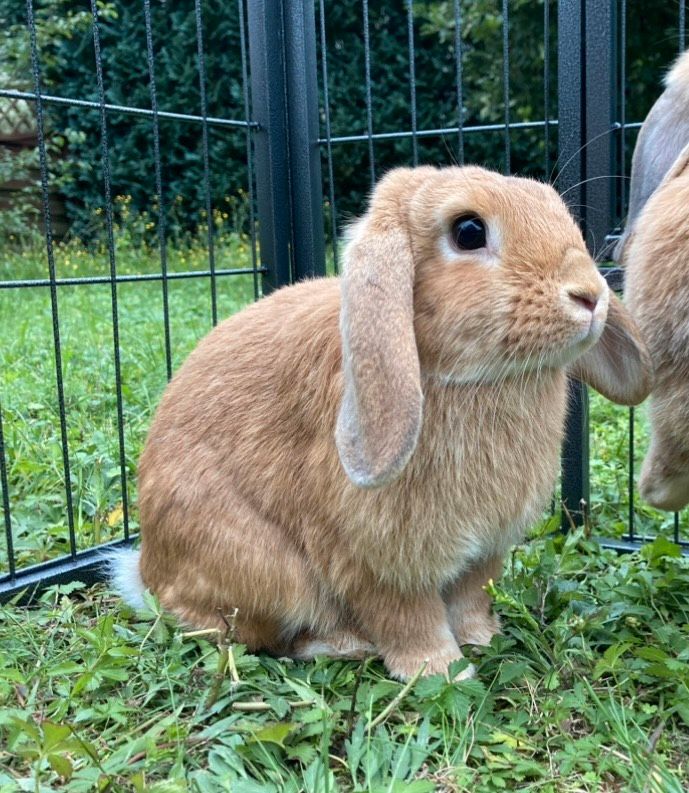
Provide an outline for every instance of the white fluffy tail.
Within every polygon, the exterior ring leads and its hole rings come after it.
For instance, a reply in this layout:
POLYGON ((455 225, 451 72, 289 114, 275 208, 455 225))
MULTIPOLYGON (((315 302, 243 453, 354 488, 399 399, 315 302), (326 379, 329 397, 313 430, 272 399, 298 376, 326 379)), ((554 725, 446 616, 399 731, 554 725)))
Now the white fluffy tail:
POLYGON ((139 569, 140 550, 131 548, 119 548, 109 550, 105 559, 108 570, 108 577, 111 588, 115 590, 128 605, 138 609, 145 609, 146 605, 143 596, 145 588, 139 569))

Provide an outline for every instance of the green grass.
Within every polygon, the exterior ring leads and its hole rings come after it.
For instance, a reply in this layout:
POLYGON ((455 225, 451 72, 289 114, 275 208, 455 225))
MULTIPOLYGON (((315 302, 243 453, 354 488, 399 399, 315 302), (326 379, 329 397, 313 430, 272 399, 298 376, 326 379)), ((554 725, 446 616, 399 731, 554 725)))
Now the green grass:
MULTIPOLYGON (((614 405, 594 392, 590 390, 590 450, 591 520, 594 531, 604 536, 620 537, 628 532, 630 499, 629 478, 629 431, 631 414, 634 427, 634 445, 633 458, 634 482, 638 482, 642 461, 648 445, 649 433, 647 410, 646 404, 632 410, 614 405)), ((642 501, 637 491, 632 488, 634 529, 637 535, 652 537, 658 535, 673 537, 675 515, 657 510, 642 501)), ((689 541, 689 509, 685 509, 679 516, 680 539, 689 541)))
POLYGON ((0 625, 0 790, 139 791, 350 791, 423 793, 427 791, 638 791, 680 793, 689 787, 689 564, 672 544, 661 539, 638 555, 618 557, 578 534, 562 536, 550 521, 530 543, 517 549, 507 562, 505 575, 492 591, 505 630, 484 653, 472 653, 479 672, 475 680, 452 685, 439 676, 418 681, 410 687, 388 680, 380 661, 299 663, 248 654, 222 637, 187 635, 162 614, 136 615, 99 588, 69 587, 47 591, 36 608, 5 607, 0 625))
MULTIPOLYGON (((43 561, 68 551, 65 487, 53 347, 53 322, 48 288, 0 289, 0 325, 4 332, 0 349, 0 386, 16 559, 19 565, 43 561)), ((122 535, 122 490, 120 482, 111 296, 110 284, 61 286, 58 290, 62 364, 76 536, 79 550, 122 535)), ((136 530, 135 491, 136 464, 151 417, 166 382, 162 287, 160 282, 121 283, 118 288, 120 340, 126 463, 132 528, 136 530)), ((173 370, 178 366, 200 338, 211 329, 211 291, 208 277, 169 281, 169 310, 173 370)), ((107 252, 99 248, 91 254, 76 242, 56 247, 56 268, 60 277, 102 275, 109 272, 107 252)), ((117 238, 117 270, 123 274, 160 272, 158 250, 122 232, 117 238)), ((0 279, 46 278, 45 251, 36 243, 20 252, 6 252, 0 262, 0 279)), ((226 317, 251 301, 254 295, 253 276, 235 275, 217 278, 218 317, 226 317)), ((236 235, 224 234, 216 244, 216 268, 252 267, 249 243, 236 235)), ((208 269, 208 255, 202 242, 168 250, 170 272, 208 269)), ((8 561, 4 542, 0 551, 0 574, 6 572, 8 561)))
MULTIPOLYGON (((136 615, 99 587, 71 586, 47 591, 33 609, 9 605, 0 610, 0 793, 18 790, 121 791, 385 791, 642 791, 672 793, 689 789, 689 562, 664 538, 637 554, 617 557, 580 534, 560 535, 553 517, 536 530, 534 539, 515 551, 493 593, 505 630, 484 653, 473 652, 478 679, 457 685, 432 677, 408 688, 387 679, 380 661, 295 663, 251 655, 225 637, 187 635, 151 601, 151 615, 136 615)), ((49 291, 38 289, 0 290, 0 384, 16 557, 21 566, 66 552, 65 489, 57 405, 49 291)), ((116 423, 110 287, 98 285, 59 288, 59 311, 77 544, 82 549, 122 535, 122 507, 116 423)), ((161 283, 133 283, 118 287, 127 468, 132 527, 136 528, 135 468, 148 424, 166 381, 161 283)), ((628 530, 628 411, 591 396, 591 522, 586 533, 619 536, 628 530)), ((170 282, 171 340, 175 368, 211 326, 208 279, 170 282)), ((159 270, 157 249, 140 235, 117 229, 118 270, 125 274, 159 270)), ((107 253, 71 243, 56 248, 56 265, 61 277, 107 274, 107 253)), ((19 253, 0 253, 1 279, 46 277, 45 253, 31 244, 19 253)), ((218 278, 218 316, 224 317, 254 299, 252 277, 218 278)), ((217 239, 217 267, 251 267, 248 241, 226 232, 217 239)), ((170 270, 203 270, 209 265, 202 242, 169 249, 170 270)), ((636 530, 671 536, 672 519, 635 499, 636 530)), ((647 435, 643 409, 635 413, 637 475, 647 435)), ((0 553, 0 575, 8 569, 5 548, 0 553)), ((686 511, 680 526, 689 537, 686 511)))

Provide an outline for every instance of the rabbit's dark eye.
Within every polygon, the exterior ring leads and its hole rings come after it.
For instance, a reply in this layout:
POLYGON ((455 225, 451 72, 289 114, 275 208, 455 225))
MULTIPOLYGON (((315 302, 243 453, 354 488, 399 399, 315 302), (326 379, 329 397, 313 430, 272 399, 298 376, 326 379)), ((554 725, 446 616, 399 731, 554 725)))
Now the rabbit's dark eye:
POLYGON ((451 232, 451 236, 455 246, 461 250, 475 250, 485 247, 486 243, 486 229, 484 221, 480 217, 473 215, 464 215, 455 220, 452 226, 451 232))

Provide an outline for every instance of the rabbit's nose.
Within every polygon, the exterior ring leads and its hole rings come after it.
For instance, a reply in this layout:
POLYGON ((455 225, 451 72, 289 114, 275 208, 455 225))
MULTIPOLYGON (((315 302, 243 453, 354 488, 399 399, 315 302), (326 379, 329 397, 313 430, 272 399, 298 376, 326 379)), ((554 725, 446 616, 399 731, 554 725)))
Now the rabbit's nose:
POLYGON ((571 288, 567 290, 568 296, 574 303, 583 307, 593 313, 597 305, 600 295, 599 293, 593 290, 577 288, 571 288))

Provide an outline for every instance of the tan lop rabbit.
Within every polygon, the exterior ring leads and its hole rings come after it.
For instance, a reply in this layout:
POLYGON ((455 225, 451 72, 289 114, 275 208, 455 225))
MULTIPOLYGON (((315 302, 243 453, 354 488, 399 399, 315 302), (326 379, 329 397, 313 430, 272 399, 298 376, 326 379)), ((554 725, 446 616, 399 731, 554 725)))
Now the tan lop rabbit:
POLYGON ((253 649, 305 659, 320 654, 344 657, 380 654, 392 676, 408 678, 426 662, 425 674, 447 673, 449 663, 462 657, 459 645, 487 643, 498 628, 483 586, 500 572, 506 551, 542 513, 556 482, 566 409, 568 367, 615 401, 636 404, 650 388, 647 355, 627 314, 599 274, 564 203, 551 188, 531 180, 505 177, 476 167, 439 169, 423 167, 391 171, 374 190, 368 212, 349 230, 343 277, 315 280, 282 289, 222 323, 200 343, 171 382, 159 406, 140 464, 141 551, 128 551, 116 561, 116 585, 135 603, 145 585, 187 624, 215 627, 236 609, 236 639, 253 649))
POLYGON ((637 205, 631 206, 625 237, 620 251, 626 270, 625 294, 630 310, 637 320, 653 360, 655 379, 650 408, 651 430, 650 446, 643 464, 639 486, 642 497, 660 509, 678 510, 689 503, 689 52, 681 56, 667 77, 665 90, 644 122, 634 154, 631 182, 632 199, 637 198, 637 205))

